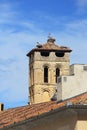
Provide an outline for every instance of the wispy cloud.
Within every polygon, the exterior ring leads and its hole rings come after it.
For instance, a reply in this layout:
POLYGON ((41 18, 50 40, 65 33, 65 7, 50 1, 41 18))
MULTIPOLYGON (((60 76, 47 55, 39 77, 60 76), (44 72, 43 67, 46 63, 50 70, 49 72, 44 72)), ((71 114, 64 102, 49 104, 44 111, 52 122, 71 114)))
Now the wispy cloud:
POLYGON ((26 52, 27 54, 30 48, 33 48, 34 44, 36 44, 35 41, 37 42, 39 38, 44 39, 45 36, 43 36, 40 34, 38 34, 42 31, 36 27, 34 22, 33 22, 29 20, 25 21, 27 20, 19 19, 18 16, 18 12, 14 11, 12 8, 13 5, 9 4, 4 4, 0 5, 0 45, 0 87, 1 85, 0 93, 1 99, 0 97, 0 102, 1 102, 5 103, 5 107, 8 107, 7 103, 8 104, 14 102, 14 106, 18 106, 17 102, 21 102, 27 103, 28 97, 28 60, 26 56, 26 52), (15 103, 16 101, 16 105, 15 103), (25 99, 25 102, 24 101, 25 99))
POLYGON ((12 7, 13 5, 9 3, 0 3, 0 24, 8 23, 11 22, 12 19, 17 15, 16 12, 17 11, 12 10, 12 7))
POLYGON ((77 3, 79 7, 86 7, 87 5, 87 0, 77 0, 77 3))
POLYGON ((81 20, 76 20, 67 24, 66 25, 66 30, 67 32, 71 32, 72 35, 74 35, 78 36, 76 35, 86 37, 87 35, 87 19, 83 19, 81 20))
POLYGON ((78 9, 78 13, 82 14, 87 12, 87 0, 77 0, 75 1, 78 9))

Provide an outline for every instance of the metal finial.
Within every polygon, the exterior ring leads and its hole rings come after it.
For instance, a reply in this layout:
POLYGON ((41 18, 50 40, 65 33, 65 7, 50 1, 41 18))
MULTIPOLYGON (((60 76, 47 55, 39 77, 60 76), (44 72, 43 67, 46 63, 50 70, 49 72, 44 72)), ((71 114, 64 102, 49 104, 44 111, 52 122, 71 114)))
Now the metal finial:
POLYGON ((37 42, 37 46, 38 45, 41 43, 37 42))
POLYGON ((49 33, 48 36, 48 38, 51 38, 51 33, 49 33))
POLYGON ((51 35, 51 33, 49 33, 47 42, 54 43, 55 41, 55 40, 51 35))

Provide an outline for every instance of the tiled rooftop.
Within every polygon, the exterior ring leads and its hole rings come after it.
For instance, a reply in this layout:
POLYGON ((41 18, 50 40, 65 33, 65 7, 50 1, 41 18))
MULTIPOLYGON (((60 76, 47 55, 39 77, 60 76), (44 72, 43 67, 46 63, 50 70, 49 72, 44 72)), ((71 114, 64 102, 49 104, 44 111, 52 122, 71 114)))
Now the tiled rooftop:
POLYGON ((37 48, 32 49, 27 55, 28 57, 32 52, 37 51, 43 51, 41 50, 47 51, 45 50, 52 51, 62 51, 69 52, 73 51, 69 48, 64 46, 59 46, 55 44, 55 39, 51 38, 50 37, 47 41, 47 43, 43 44, 43 45, 39 43, 37 44, 37 48))
POLYGON ((43 103, 38 104, 28 105, 20 107, 10 109, 6 110, 0 112, 0 128, 2 128, 6 126, 8 126, 15 123, 23 121, 27 119, 29 119, 42 114, 45 113, 46 113, 52 110, 58 109, 66 105, 68 103, 66 102, 71 103, 74 105, 86 104, 87 102, 87 92, 82 94, 67 100, 63 101, 59 103, 55 101, 51 101, 43 103))

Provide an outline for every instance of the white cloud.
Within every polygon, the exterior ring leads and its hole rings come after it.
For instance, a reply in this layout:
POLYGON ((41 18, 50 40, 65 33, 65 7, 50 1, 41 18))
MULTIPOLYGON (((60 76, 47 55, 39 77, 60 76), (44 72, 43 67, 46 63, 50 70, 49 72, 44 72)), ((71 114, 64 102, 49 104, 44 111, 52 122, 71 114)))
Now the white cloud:
MULTIPOLYGON (((5 105, 9 104, 13 102, 21 102, 25 100, 26 104, 27 103, 28 97, 28 58, 26 56, 31 47, 32 48, 36 46, 35 40, 37 43, 38 39, 44 39, 45 36, 40 35, 33 33, 35 34, 32 34, 28 31, 26 31, 27 29, 24 31, 14 32, 14 30, 10 30, 7 28, 6 27, 4 33, 2 30, 0 33, 0 67, 0 86, 2 86, 2 88, 0 90, 1 96, 0 101, 7 104, 5 104, 5 105), (3 94, 4 92, 4 96, 3 94)), ((17 104, 14 104, 14 106, 17 106, 17 104)), ((39 32, 38 29, 37 32, 39 32)), ((23 26, 25 26, 24 24, 23 26)))
POLYGON ((77 9, 77 13, 80 14, 84 14, 85 13, 86 15, 87 9, 87 0, 76 0, 75 3, 76 1, 77 9))
POLYGON ((77 35, 75 36, 79 35, 77 36, 83 36, 85 38, 87 35, 87 19, 82 19, 80 20, 76 20, 67 24, 66 25, 66 31, 72 33, 72 35, 77 35))
POLYGON ((79 7, 83 7, 87 6, 87 0, 77 0, 77 3, 79 7))
POLYGON ((12 21, 17 14, 17 12, 12 9, 13 5, 9 3, 0 3, 0 24, 8 23, 12 21))

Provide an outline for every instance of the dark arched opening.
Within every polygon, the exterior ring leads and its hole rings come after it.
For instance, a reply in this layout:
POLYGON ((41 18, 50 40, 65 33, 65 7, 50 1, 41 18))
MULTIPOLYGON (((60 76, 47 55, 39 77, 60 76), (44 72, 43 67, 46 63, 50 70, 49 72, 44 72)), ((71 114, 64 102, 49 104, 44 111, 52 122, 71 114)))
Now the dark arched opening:
POLYGON ((56 82, 57 84, 57 79, 60 75, 60 69, 58 68, 56 68, 56 82))
POLYGON ((59 53, 61 52, 55 52, 55 55, 58 57, 63 57, 64 55, 64 53, 63 52, 59 53))
POLYGON ((44 82, 46 82, 47 84, 48 80, 48 67, 46 65, 44 68, 44 82))

